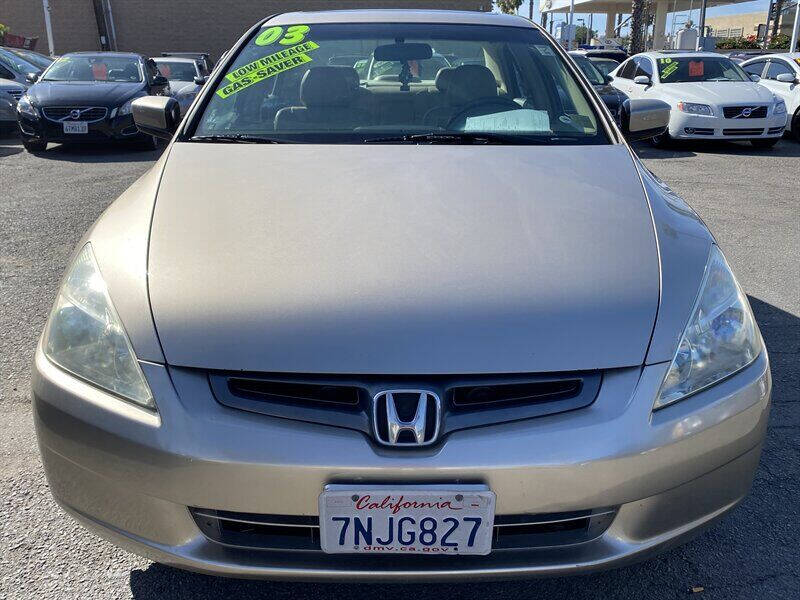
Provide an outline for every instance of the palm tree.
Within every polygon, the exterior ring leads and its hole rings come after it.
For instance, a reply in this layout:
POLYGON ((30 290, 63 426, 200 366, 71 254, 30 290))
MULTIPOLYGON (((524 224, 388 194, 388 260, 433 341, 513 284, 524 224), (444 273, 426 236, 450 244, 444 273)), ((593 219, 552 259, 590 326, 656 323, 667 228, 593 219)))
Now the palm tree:
POLYGON ((519 8, 522 4, 524 0, 495 0, 497 5, 503 13, 512 14, 516 14, 519 8))
POLYGON ((631 9, 632 14, 631 16, 630 53, 635 54, 644 51, 643 26, 643 16, 646 0, 632 0, 631 9))

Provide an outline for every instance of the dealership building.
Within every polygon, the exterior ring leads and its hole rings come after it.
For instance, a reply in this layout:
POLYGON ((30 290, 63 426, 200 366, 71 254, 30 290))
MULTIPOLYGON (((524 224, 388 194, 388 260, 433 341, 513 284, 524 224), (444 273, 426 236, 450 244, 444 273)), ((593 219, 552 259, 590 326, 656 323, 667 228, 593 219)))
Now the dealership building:
POLYGON ((110 50, 133 51, 157 57, 163 51, 208 52, 214 60, 226 50, 253 24, 271 14, 297 10, 309 11, 331 9, 366 8, 491 10, 492 0, 209 0, 3 0, 0 4, 0 22, 10 27, 10 33, 26 37, 39 37, 36 51, 58 54, 82 50, 110 50), (45 13, 49 13, 50 37, 47 30, 45 13))

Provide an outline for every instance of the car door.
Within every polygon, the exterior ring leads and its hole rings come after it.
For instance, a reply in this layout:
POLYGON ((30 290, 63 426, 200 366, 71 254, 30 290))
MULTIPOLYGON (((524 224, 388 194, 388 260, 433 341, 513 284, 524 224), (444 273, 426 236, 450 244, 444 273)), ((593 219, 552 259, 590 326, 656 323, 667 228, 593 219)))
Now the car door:
POLYGON ((160 72, 154 60, 148 57, 145 61, 145 73, 149 95, 170 95, 171 93, 169 82, 160 72))
POLYGON ((634 62, 635 58, 630 58, 619 67, 611 83, 617 89, 630 96, 634 84, 632 80, 636 69, 636 63, 634 62))
POLYGON ((793 66, 783 59, 775 58, 770 58, 767 63, 767 67, 761 80, 759 83, 765 86, 777 96, 785 101, 790 117, 798 107, 798 98, 800 98, 800 87, 798 84, 798 75, 793 66), (778 81, 777 77, 782 74, 790 74, 795 78, 793 82, 786 82, 778 81))

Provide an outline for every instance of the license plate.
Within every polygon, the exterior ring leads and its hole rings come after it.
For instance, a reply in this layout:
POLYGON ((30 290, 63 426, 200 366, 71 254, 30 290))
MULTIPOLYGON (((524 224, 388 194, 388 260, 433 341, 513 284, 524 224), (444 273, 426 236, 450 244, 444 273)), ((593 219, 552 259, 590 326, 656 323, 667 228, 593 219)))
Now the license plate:
POLYGON ((63 130, 65 134, 84 134, 88 133, 88 122, 74 121, 76 122, 63 122, 63 130))
POLYGON ((483 486, 378 487, 344 486, 327 486, 319 498, 321 548, 326 553, 410 554, 415 553, 434 555, 487 555, 491 550, 495 501, 495 494, 483 486))

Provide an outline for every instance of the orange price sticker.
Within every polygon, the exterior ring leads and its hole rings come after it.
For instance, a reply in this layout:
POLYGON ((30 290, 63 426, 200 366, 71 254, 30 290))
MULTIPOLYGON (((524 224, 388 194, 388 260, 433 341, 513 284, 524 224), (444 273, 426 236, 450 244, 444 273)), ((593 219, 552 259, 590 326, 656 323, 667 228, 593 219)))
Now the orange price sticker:
POLYGON ((704 73, 704 61, 689 61, 688 65, 689 77, 702 77, 704 73))

